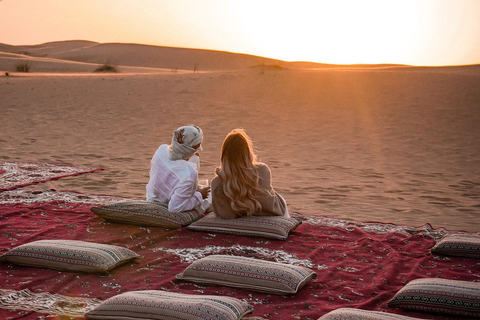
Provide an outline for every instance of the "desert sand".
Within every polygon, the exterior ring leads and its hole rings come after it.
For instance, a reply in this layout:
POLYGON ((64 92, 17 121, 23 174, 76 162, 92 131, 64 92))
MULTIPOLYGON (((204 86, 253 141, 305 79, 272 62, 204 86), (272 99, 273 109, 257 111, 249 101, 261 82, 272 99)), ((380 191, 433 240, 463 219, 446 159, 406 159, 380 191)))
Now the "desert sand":
POLYGON ((233 128, 244 128, 254 141, 261 160, 271 166, 274 188, 285 197, 291 211, 358 221, 377 221, 414 226, 430 223, 434 228, 443 227, 453 230, 480 231, 480 66, 434 67, 417 67, 386 65, 337 66, 306 63, 291 63, 252 56, 210 51, 146 46, 131 44, 101 44, 84 41, 67 41, 31 46, 0 45, 0 107, 2 127, 0 139, 0 160, 10 161, 43 162, 106 169, 98 172, 36 185, 29 188, 65 190, 130 197, 144 197, 151 157, 159 145, 170 141, 172 131, 182 125, 193 123, 202 127, 205 135, 199 176, 211 179, 219 162, 219 151, 225 135, 233 128), (117 73, 92 72, 105 62, 116 66, 117 73), (16 72, 15 66, 27 62, 30 66, 30 73, 16 72))

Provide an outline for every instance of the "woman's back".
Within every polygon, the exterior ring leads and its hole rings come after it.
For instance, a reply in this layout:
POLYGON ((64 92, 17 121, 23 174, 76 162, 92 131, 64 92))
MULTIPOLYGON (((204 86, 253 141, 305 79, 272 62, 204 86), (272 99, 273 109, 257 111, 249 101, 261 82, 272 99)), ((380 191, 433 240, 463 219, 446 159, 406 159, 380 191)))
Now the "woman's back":
MULTIPOLYGON (((271 184, 271 172, 268 166, 263 163, 257 163, 256 167, 258 174, 258 188, 253 192, 253 196, 259 203, 262 208, 251 215, 289 216, 285 200, 276 192, 274 190, 271 184)), ((212 201, 213 211, 218 216, 227 219, 231 219, 247 215, 247 212, 240 212, 232 208, 232 200, 224 193, 224 179, 218 175, 211 182, 212 201)))

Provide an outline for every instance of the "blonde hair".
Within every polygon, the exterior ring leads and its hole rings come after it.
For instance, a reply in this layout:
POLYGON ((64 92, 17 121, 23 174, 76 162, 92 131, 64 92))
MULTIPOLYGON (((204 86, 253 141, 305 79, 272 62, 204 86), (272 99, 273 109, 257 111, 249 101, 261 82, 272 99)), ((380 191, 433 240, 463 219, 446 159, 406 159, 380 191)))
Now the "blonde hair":
POLYGON ((258 171, 256 166, 257 162, 252 142, 250 138, 243 129, 234 129, 226 136, 221 149, 221 165, 216 172, 223 180, 223 190, 225 194, 230 200, 232 210, 239 216, 246 214, 250 216, 261 210, 261 205, 253 196, 259 188, 259 178, 258 171))

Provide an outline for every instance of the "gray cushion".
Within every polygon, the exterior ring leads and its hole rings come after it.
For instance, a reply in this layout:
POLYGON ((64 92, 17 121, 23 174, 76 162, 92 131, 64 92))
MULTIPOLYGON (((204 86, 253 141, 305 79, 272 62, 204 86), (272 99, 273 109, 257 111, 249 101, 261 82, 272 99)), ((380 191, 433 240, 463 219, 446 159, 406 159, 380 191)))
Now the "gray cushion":
POLYGON ((453 234, 445 237, 440 240, 430 251, 434 254, 457 256, 471 258, 480 258, 480 235, 466 234, 453 234))
POLYGON ((0 261, 6 261, 14 264, 46 268, 59 270, 89 272, 106 272, 111 270, 116 267, 140 256, 134 252, 126 248, 112 245, 73 240, 41 240, 18 246, 8 251, 0 257, 0 261))
POLYGON ((243 289, 282 295, 287 294, 294 294, 313 279, 317 274, 313 271, 304 267, 244 257, 221 255, 211 255, 196 261, 186 268, 181 274, 177 275, 177 279, 185 280, 194 282, 234 287, 238 287, 243 289))
POLYGON ((218 217, 213 213, 211 213, 187 227, 190 230, 217 233, 224 233, 245 236, 249 236, 260 237, 279 240, 285 240, 291 231, 301 224, 301 220, 293 218, 288 218, 276 216, 263 216, 243 217, 235 219, 225 219, 218 217))
POLYGON ((351 308, 339 308, 324 315, 317 320, 424 320, 419 318, 414 318, 406 316, 384 312, 374 311, 369 311, 351 308))
POLYGON ((179 212, 172 212, 168 211, 168 205, 163 203, 154 202, 150 202, 142 200, 132 200, 104 206, 91 207, 91 211, 97 215, 107 220, 121 223, 161 227, 172 229, 176 229, 189 224, 199 219, 204 216, 201 212, 194 210, 179 212))
POLYGON ((441 313, 459 316, 474 317, 480 317, 480 282, 474 282, 433 278, 426 278, 424 279, 418 279, 411 281, 400 290, 397 293, 388 303, 389 306, 409 310, 441 313))
POLYGON ((236 320, 241 319, 244 315, 253 311, 252 307, 246 303, 236 298, 228 297, 205 295, 196 295, 176 293, 156 290, 148 290, 144 291, 134 291, 123 293, 108 299, 84 315, 88 319, 104 319, 127 320, 143 319, 180 320, 236 320))

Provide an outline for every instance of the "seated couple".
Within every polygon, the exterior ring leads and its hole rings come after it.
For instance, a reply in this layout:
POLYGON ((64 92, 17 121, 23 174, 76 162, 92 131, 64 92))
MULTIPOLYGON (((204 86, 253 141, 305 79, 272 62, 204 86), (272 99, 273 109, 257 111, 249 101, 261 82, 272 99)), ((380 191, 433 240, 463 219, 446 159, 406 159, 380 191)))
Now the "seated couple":
POLYGON ((150 179, 147 188, 147 200, 168 203, 168 211, 177 212, 197 209, 204 213, 213 210, 216 216, 227 219, 256 215, 275 216, 289 216, 286 203, 282 196, 275 192, 271 184, 271 172, 267 165, 257 161, 252 142, 244 130, 238 129, 231 131, 224 140, 221 151, 221 162, 220 167, 216 169, 216 175, 211 183, 211 187, 202 188, 198 186, 198 178, 199 160, 197 152, 202 150, 203 132, 198 126, 188 125, 179 128, 175 131, 170 145, 164 144, 158 148, 151 161, 150 179), (211 204, 208 198, 211 190, 211 204))

